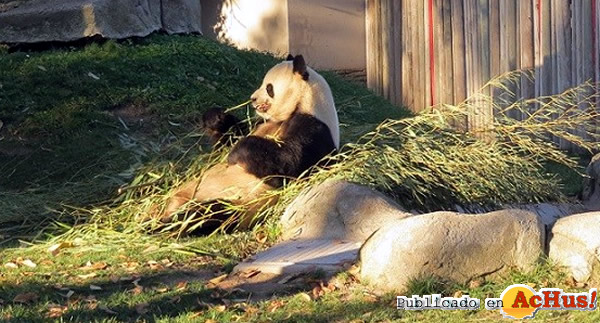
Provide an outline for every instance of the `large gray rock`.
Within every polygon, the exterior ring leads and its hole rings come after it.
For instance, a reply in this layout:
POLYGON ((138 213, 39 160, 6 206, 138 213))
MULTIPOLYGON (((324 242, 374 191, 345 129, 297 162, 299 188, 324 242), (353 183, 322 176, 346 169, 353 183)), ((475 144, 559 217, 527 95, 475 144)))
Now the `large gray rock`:
POLYGON ((282 239, 327 239, 357 241, 364 241, 379 228, 398 220, 412 215, 406 212, 397 204, 385 195, 366 187, 339 180, 328 180, 320 184, 303 191, 286 209, 281 219, 282 239))
POLYGON ((550 236, 549 251, 549 258, 559 265, 566 266, 576 280, 583 283, 589 279, 594 268, 600 259, 600 212, 589 212, 571 216, 558 220, 552 229, 550 236))
POLYGON ((70 41, 97 35, 107 38, 119 39, 135 36, 145 36, 155 31, 163 29, 171 33, 192 32, 201 32, 200 19, 200 2, 196 0, 175 0, 163 1, 161 6, 161 0, 27 0, 0 4, 0 42, 13 43, 27 43, 57 41, 70 41))
POLYGON ((409 282, 414 279, 432 276, 447 280, 465 283, 474 278, 498 272, 510 267, 525 269, 531 269, 542 254, 545 240, 545 228, 538 216, 531 212, 520 210, 504 210, 481 214, 462 214, 451 212, 437 212, 410 217, 387 224, 366 241, 360 251, 361 271, 361 279, 383 290, 405 291, 409 282))
POLYGON ((163 0, 162 4, 163 6, 162 15, 163 23, 162 27, 166 32, 171 34, 184 33, 190 33, 194 32, 198 33, 202 33, 201 16, 201 4, 200 0, 163 0))
POLYGON ((592 159, 586 170, 588 178, 584 179, 584 186, 582 196, 584 203, 589 209, 594 210, 600 210, 600 154, 596 154, 592 159))

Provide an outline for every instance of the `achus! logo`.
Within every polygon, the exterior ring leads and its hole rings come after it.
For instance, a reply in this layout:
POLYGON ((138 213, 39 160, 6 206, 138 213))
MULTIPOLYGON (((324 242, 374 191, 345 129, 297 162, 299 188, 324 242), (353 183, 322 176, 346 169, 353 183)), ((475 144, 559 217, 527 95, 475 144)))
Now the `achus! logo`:
POLYGON ((533 318, 538 310, 569 310, 592 311, 597 308, 597 289, 592 287, 589 292, 575 293, 565 293, 562 289, 554 288, 543 288, 538 292, 528 285, 520 284, 515 284, 507 287, 502 293, 499 298, 487 298, 485 302, 486 309, 491 310, 500 309, 503 316, 510 319, 524 319, 533 318))

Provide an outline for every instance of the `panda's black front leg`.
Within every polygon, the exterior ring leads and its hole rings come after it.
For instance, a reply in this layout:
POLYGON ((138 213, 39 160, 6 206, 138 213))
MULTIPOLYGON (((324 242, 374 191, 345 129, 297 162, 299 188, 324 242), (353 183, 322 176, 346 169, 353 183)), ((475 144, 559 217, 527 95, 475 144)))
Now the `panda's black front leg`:
POLYGON ((220 108, 210 108, 202 115, 202 125, 207 134, 211 137, 211 139, 216 146, 231 146, 235 137, 244 136, 247 131, 247 128, 236 116, 226 113, 224 109, 220 108))
POLYGON ((231 151, 228 157, 228 165, 240 165, 248 172, 260 178, 267 178, 266 183, 275 187, 279 187, 283 185, 283 181, 285 177, 297 177, 296 170, 298 162, 288 151, 291 147, 285 144, 280 144, 275 141, 260 137, 251 135, 241 139, 238 142, 231 151))

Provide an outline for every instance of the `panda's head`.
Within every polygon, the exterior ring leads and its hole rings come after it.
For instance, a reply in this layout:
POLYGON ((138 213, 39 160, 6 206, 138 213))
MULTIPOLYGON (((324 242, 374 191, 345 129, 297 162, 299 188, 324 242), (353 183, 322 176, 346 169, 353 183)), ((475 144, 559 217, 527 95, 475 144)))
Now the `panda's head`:
POLYGON ((339 149, 339 124, 331 91, 325 79, 311 68, 307 66, 302 55, 294 56, 289 55, 287 60, 276 65, 267 72, 260 87, 251 96, 252 103, 258 115, 268 120, 276 122, 286 121, 296 112, 312 115, 327 125, 331 132, 334 143, 339 149))

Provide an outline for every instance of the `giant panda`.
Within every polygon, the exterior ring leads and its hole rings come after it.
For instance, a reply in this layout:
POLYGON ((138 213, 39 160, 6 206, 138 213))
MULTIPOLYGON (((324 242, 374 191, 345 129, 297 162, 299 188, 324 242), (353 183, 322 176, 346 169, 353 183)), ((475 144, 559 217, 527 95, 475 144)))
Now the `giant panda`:
MULTIPOLYGON (((265 198, 265 193, 283 185, 285 179, 296 178, 329 154, 337 151, 340 145, 339 126, 338 118, 331 90, 325 79, 306 64, 302 55, 294 56, 289 55, 287 59, 271 68, 266 74, 261 85, 251 96, 251 102, 256 114, 265 119, 249 135, 238 140, 231 149, 226 162, 215 165, 206 171, 199 179, 193 180, 175 189, 167 203, 160 219, 164 222, 170 222, 182 205, 192 200, 198 204, 220 201, 245 206, 245 214, 239 224, 243 227, 247 226, 253 214, 263 206, 274 202, 273 196, 265 198)), ((203 116, 203 124, 205 129, 217 143, 223 144, 232 140, 223 140, 232 129, 239 130, 239 120, 220 109, 210 109, 203 116)), ((215 217, 213 222, 207 221, 202 226, 210 230, 221 224, 224 218, 215 217)))

